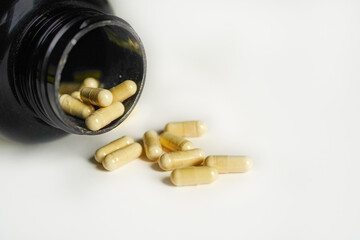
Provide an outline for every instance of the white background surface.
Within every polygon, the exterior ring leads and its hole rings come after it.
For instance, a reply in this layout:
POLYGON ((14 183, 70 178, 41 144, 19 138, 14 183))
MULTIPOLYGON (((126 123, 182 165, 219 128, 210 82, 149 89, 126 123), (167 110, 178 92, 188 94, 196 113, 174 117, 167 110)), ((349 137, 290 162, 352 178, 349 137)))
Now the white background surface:
POLYGON ((359 183, 360 179, 360 94, 360 2, 341 0, 327 1, 263 1, 259 0, 229 1, 159 1, 134 0, 129 1, 113 1, 116 12, 133 26, 143 40, 148 55, 148 75, 145 90, 135 113, 123 124, 111 133, 95 137, 70 136, 47 144, 30 146, 0 141, 0 239, 273 239, 360 239, 359 183), (208 123, 209 133, 193 142, 210 154, 246 154, 254 159, 254 169, 246 174, 221 175, 215 183, 203 186, 175 188, 168 183, 169 172, 161 172, 153 163, 137 160, 114 172, 105 172, 89 159, 97 148, 123 135, 140 138, 147 129, 162 129, 167 121, 201 119, 208 123))

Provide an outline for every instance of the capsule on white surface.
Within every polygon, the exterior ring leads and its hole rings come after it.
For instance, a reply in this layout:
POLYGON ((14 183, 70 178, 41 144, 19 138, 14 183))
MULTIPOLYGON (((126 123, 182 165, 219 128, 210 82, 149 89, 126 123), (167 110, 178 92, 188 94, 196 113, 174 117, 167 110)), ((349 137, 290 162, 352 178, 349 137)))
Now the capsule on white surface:
POLYGON ((200 149, 192 149, 190 150, 184 151, 180 151, 165 153, 159 158, 158 163, 160 167, 164 170, 168 171, 180 168, 198 165, 202 164, 205 158, 205 153, 200 149))
POLYGON ((185 121, 181 122, 172 122, 168 123, 165 127, 165 131, 170 132, 176 135, 184 137, 198 137, 203 135, 207 130, 207 126, 205 122, 201 121, 185 121))
POLYGON ((95 152, 94 157, 97 162, 102 163, 103 159, 109 154, 115 151, 133 143, 134 143, 134 139, 128 136, 124 136, 120 138, 119 138, 100 148, 95 152))
POLYGON ((179 136, 173 134, 169 132, 163 132, 160 136, 160 141, 161 145, 168 149, 172 151, 181 151, 193 149, 194 147, 193 143, 186 139, 179 136))
POLYGON ((243 173, 248 171, 252 168, 253 164, 253 162, 251 158, 247 156, 233 156, 219 155, 217 156, 208 156, 205 160, 204 165, 214 167, 218 170, 219 173, 243 173))
POLYGON ((145 132, 143 136, 143 140, 145 152, 146 155, 149 160, 154 161, 158 160, 161 155, 162 155, 163 151, 160 143, 159 136, 156 131, 151 130, 146 132, 145 132))
POLYGON ((208 184, 214 182, 218 177, 218 173, 217 169, 212 167, 206 166, 194 166, 192 167, 188 167, 175 169, 171 174, 171 175, 170 179, 173 184, 177 186, 187 186, 191 185, 208 184))
POLYGON ((102 163, 105 169, 109 171, 112 171, 136 159, 140 156, 142 152, 142 148, 141 144, 135 142, 111 153, 106 156, 102 163))

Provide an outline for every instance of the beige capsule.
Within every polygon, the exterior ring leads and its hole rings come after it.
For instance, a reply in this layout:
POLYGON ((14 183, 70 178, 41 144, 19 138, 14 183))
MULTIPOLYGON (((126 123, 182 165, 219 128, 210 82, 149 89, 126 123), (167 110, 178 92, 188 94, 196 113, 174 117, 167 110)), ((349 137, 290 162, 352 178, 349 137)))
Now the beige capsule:
POLYGON ((173 184, 177 186, 187 186, 191 185, 208 184, 214 182, 218 177, 218 172, 216 168, 205 166, 194 166, 192 167, 188 167, 176 169, 172 171, 170 179, 173 184))
POLYGON ((100 148, 95 152, 94 157, 97 162, 101 163, 106 156, 106 155, 133 143, 134 143, 134 139, 128 136, 124 136, 120 138, 111 142, 108 144, 100 148))
POLYGON ((81 88, 80 94, 81 100, 85 103, 94 105, 102 107, 106 107, 110 105, 113 101, 113 96, 111 92, 109 90, 100 88, 94 88, 86 87, 82 89, 81 88))
POLYGON ((111 122, 115 120, 123 115, 125 110, 124 105, 120 102, 114 102, 116 103, 112 103, 109 107, 101 108, 92 113, 90 116, 86 118, 85 123, 88 129, 95 131, 99 130, 111 123, 111 122))
POLYGON ((81 100, 80 95, 80 91, 75 91, 71 93, 71 95, 72 97, 77 99, 80 100, 81 100))
POLYGON ((146 155, 149 160, 154 161, 158 160, 161 155, 162 155, 163 151, 159 140, 159 136, 158 133, 152 130, 145 132, 143 136, 143 140, 145 152, 146 155))
POLYGON ((110 89, 110 90, 113 95, 113 102, 122 102, 124 101, 135 94, 137 90, 137 86, 135 82, 131 80, 126 80, 120 84, 110 89))
POLYGON ((62 108, 66 113, 79 118, 84 119, 85 119, 95 111, 94 107, 86 104, 77 99, 76 99, 71 96, 67 94, 65 94, 60 97, 59 101, 62 108))
POLYGON ((124 165, 137 158, 141 155, 142 151, 142 146, 138 143, 135 142, 111 153, 106 156, 102 163, 105 169, 112 171, 124 165))
POLYGON ((200 149, 191 149, 193 150, 181 151, 180 151, 165 153, 159 158, 158 163, 160 167, 164 170, 169 171, 174 169, 192 166, 201 165, 203 162, 205 158, 205 153, 200 149))
POLYGON ((85 79, 84 80, 82 84, 79 89, 80 90, 86 87, 97 88, 99 87, 99 81, 97 79, 90 77, 89 77, 85 79))
POLYGON ((179 136, 173 134, 169 132, 163 132, 160 136, 160 142, 162 146, 170 150, 171 151, 181 151, 193 149, 194 147, 193 143, 186 139, 179 136))
POLYGON ((220 155, 218 156, 208 156, 205 160, 204 165, 214 167, 218 170, 219 173, 241 173, 249 171, 252 167, 253 166, 253 162, 251 158, 247 156, 232 156, 220 155))
POLYGON ((198 137, 204 134, 207 130, 207 126, 205 122, 201 121, 185 121, 181 122, 172 122, 168 123, 165 127, 165 131, 167 131, 179 136, 186 137, 198 137))

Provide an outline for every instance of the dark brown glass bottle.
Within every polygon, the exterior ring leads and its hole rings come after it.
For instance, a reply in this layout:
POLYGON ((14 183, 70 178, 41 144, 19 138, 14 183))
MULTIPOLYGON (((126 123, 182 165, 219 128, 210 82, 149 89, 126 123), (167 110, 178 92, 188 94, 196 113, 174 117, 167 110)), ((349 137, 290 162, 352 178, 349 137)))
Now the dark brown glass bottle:
POLYGON ((146 62, 144 48, 138 36, 128 23, 112 14, 112 9, 106 0, 3 0, 0 9, 0 137, 21 142, 43 142, 61 137, 68 133, 88 135, 97 135, 111 130, 125 120, 139 99, 144 84, 146 69, 146 62), (60 84, 80 82, 84 77, 94 77, 100 80, 104 88, 110 88, 128 79, 135 81, 138 87, 137 93, 125 101, 125 114, 103 129, 93 132, 87 129, 83 120, 66 115, 60 107, 58 97, 60 84))

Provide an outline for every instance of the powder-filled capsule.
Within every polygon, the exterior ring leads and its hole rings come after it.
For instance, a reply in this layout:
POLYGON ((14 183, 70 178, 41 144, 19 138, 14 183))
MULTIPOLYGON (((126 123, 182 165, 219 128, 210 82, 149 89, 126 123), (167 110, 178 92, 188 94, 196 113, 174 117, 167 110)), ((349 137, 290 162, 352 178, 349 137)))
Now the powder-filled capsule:
POLYGON ((67 94, 63 94, 60 98, 59 100, 62 108, 66 113, 79 118, 84 119, 85 119, 95 111, 94 107, 86 104, 77 99, 76 99, 71 96, 67 94))
POLYGON ((110 89, 110 90, 113 95, 113 102, 122 102, 124 101, 135 94, 137 90, 137 86, 135 82, 131 80, 126 80, 120 84, 110 89))
POLYGON ((135 142, 111 153, 106 156, 102 163, 105 169, 112 171, 139 157, 141 155, 142 151, 142 146, 138 143, 135 142))
POLYGON ((193 149, 194 147, 193 143, 186 139, 179 136, 173 134, 169 132, 165 132, 160 135, 160 142, 162 146, 172 151, 181 151, 193 149))
POLYGON ((109 90, 100 88, 94 88, 86 87, 82 89, 81 88, 80 94, 81 100, 85 103, 94 105, 102 107, 106 107, 110 105, 113 101, 113 96, 111 92, 109 90))
POLYGON ((198 137, 204 134, 207 130, 207 126, 205 122, 201 121, 185 121, 181 122, 172 122, 168 123, 165 127, 165 131, 167 131, 179 136, 186 137, 198 137))
POLYGON ((101 108, 92 113, 89 117, 86 118, 85 123, 88 129, 95 131, 99 130, 111 123, 111 122, 115 120, 123 115, 125 110, 124 105, 120 102, 115 102, 110 105, 110 106, 103 108, 101 108))
POLYGON ((82 84, 79 89, 80 90, 86 87, 97 88, 99 87, 99 81, 97 79, 90 77, 89 77, 85 79, 84 80, 82 84))
POLYGON ((171 175, 170 179, 173 184, 177 186, 185 186, 202 184, 206 184, 214 182, 217 178, 218 177, 218 173, 217 169, 212 167, 206 166, 194 166, 192 167, 188 167, 176 169, 171 173, 171 175))
POLYGON ((94 157, 97 162, 101 163, 106 156, 107 155, 115 151, 133 143, 134 143, 134 139, 128 136, 124 136, 120 138, 111 142, 108 144, 100 148, 95 152, 94 157))
POLYGON ((80 95, 80 91, 75 91, 71 93, 71 95, 72 97, 77 99, 80 100, 81 100, 80 95))
POLYGON ((205 153, 200 149, 191 149, 193 150, 181 151, 180 151, 165 153, 159 158, 158 163, 160 167, 164 170, 169 171, 174 169, 192 166, 201 165, 203 162, 205 158, 205 153))
POLYGON ((154 161, 158 160, 160 156, 161 156, 163 152, 159 139, 159 135, 155 131, 151 130, 146 132, 145 132, 143 136, 143 140, 145 152, 146 155, 149 160, 154 161))
POLYGON ((241 173, 249 171, 252 167, 253 166, 253 162, 251 158, 246 156, 230 156, 220 155, 218 156, 208 156, 205 160, 204 165, 214 167, 218 170, 219 173, 241 173))

